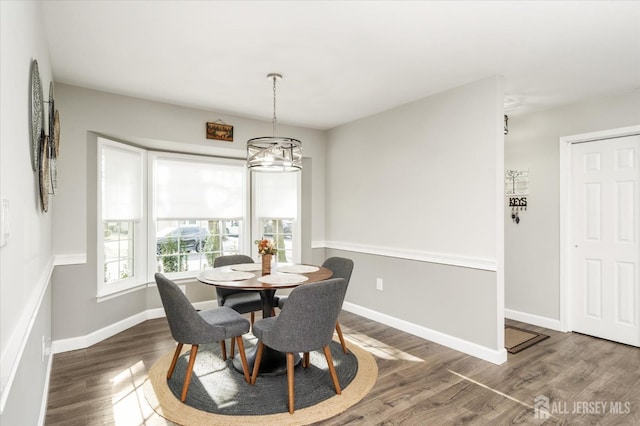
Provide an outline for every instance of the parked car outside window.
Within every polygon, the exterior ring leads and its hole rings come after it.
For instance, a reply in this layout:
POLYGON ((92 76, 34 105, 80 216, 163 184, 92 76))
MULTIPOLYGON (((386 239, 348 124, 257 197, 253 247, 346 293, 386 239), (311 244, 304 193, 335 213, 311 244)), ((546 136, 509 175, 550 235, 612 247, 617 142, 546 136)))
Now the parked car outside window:
POLYGON ((162 245, 171 239, 177 242, 188 251, 194 250, 199 253, 204 247, 206 240, 209 235, 208 229, 191 225, 183 225, 178 227, 165 228, 158 232, 156 238, 157 254, 162 254, 162 245))

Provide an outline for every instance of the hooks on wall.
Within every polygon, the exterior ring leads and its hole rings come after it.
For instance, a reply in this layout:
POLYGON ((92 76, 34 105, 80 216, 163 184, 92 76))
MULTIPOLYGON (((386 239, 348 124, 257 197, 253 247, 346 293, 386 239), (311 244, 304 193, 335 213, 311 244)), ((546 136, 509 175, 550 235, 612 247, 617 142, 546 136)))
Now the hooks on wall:
POLYGON ((527 209, 527 199, 529 179, 529 170, 506 169, 505 174, 505 194, 509 200, 509 207, 511 207, 511 219, 518 225, 520 221, 519 212, 526 211, 527 209))
POLYGON ((511 217, 513 221, 518 225, 520 221, 520 218, 518 212, 525 211, 527 210, 527 197, 509 197, 509 205, 512 209, 511 217))

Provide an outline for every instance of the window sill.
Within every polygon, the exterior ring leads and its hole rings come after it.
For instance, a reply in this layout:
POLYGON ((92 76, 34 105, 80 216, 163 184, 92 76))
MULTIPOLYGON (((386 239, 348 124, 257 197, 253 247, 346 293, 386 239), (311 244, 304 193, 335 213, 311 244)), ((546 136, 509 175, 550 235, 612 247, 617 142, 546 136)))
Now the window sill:
MULTIPOLYGON (((104 292, 96 296, 97 303, 99 303, 122 296, 133 292, 150 288, 156 287, 155 280, 150 282, 140 283, 126 288, 109 292, 104 292)), ((197 281, 197 275, 184 276, 172 277, 167 277, 177 284, 184 284, 193 283, 197 281)))

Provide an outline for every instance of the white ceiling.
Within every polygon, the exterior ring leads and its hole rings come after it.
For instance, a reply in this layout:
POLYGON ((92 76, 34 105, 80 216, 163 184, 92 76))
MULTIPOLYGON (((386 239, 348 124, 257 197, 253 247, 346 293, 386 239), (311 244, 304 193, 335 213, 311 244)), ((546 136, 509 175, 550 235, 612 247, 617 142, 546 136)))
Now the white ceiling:
POLYGON ((208 110, 270 120, 272 115, 272 86, 266 75, 273 71, 285 75, 277 87, 277 122, 326 129, 492 75, 504 75, 505 95, 517 99, 521 104, 508 112, 513 114, 542 109, 640 87, 640 2, 636 1, 470 1, 150 1, 72 1, 42 1, 43 13, 51 54, 55 81, 68 84, 208 110))

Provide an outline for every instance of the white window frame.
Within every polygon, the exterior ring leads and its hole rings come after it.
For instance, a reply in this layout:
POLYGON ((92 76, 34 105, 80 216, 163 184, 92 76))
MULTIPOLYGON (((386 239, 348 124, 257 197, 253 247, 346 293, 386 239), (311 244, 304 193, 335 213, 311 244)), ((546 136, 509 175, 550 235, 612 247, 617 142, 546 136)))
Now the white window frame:
MULTIPOLYGON (((156 236, 156 231, 155 227, 158 219, 155 209, 154 202, 155 198, 154 187, 154 176, 156 159, 163 158, 202 162, 221 165, 236 165, 244 167, 247 161, 243 159, 236 159, 167 152, 156 151, 148 150, 148 173, 149 209, 147 230, 148 236, 156 236)), ((243 173, 245 191, 244 208, 243 228, 245 231, 243 237, 239 238, 238 254, 242 254, 248 252, 250 232, 246 232, 251 228, 246 224, 250 223, 249 208, 249 189, 247 173, 243 173)), ((150 237, 147 242, 148 262, 148 273, 149 277, 153 277, 158 267, 156 253, 156 239, 150 237)), ((182 279, 195 278, 202 270, 195 271, 185 271, 165 274, 172 279, 182 279)), ((211 218, 198 218, 198 220, 206 220, 239 219, 237 218, 227 218, 213 217, 211 218)), ((182 220, 186 218, 161 218, 161 220, 182 220)))
POLYGON ((129 145, 98 137, 97 142, 97 240, 97 301, 107 300, 117 294, 127 293, 145 285, 148 281, 146 255, 147 226, 146 221, 147 214, 146 207, 146 189, 148 185, 146 168, 147 160, 147 151, 129 145), (141 186, 142 203, 141 220, 133 221, 134 267, 134 275, 128 278, 114 281, 109 283, 104 283, 104 266, 105 262, 104 249, 104 222, 102 216, 102 154, 104 146, 127 151, 134 152, 140 155, 141 179, 141 186))
MULTIPOLYGON (((296 177, 297 207, 297 218, 293 220, 292 239, 292 263, 301 263, 302 256, 301 235, 301 228, 302 202, 302 180, 300 172, 288 172, 295 173, 296 177)), ((255 175, 258 173, 269 173, 267 172, 251 172, 251 219, 251 241, 262 239, 261 220, 278 219, 291 219, 285 217, 281 218, 277 217, 258 217, 256 210, 256 199, 257 195, 255 189, 257 186, 255 183, 255 175)), ((257 250, 254 243, 251 255, 254 259, 258 259, 257 250)))

